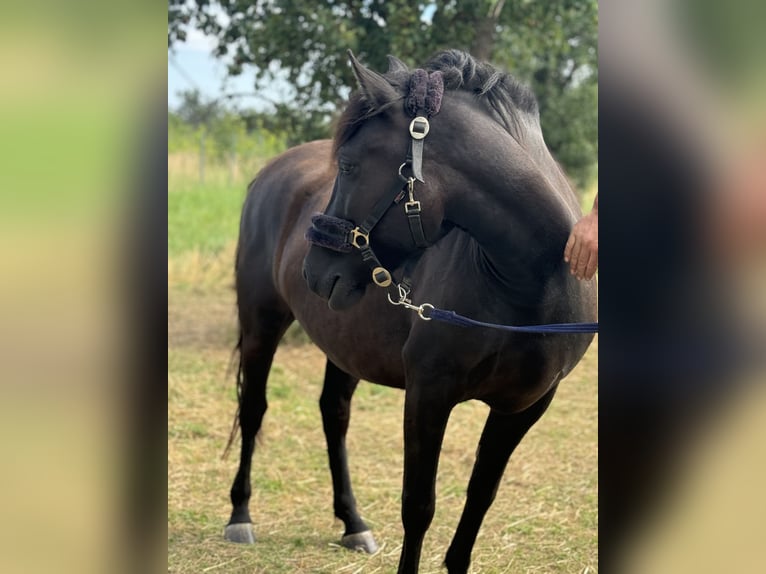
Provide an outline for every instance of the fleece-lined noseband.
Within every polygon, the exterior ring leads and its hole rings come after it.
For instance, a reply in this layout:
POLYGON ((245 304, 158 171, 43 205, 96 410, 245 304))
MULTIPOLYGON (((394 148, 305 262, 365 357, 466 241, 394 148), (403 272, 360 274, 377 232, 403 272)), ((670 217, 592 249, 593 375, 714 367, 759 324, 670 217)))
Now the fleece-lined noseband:
MULTIPOLYGON (((391 273, 384 268, 372 250, 369 238, 370 232, 392 205, 400 203, 407 193, 408 199, 404 205, 413 241, 418 248, 423 249, 429 246, 424 234, 421 218, 421 203, 414 198, 414 180, 423 182, 422 169, 423 145, 430 128, 428 119, 439 112, 444 90, 442 74, 438 71, 430 73, 422 69, 415 69, 410 78, 407 95, 404 100, 404 111, 413 119, 409 126, 410 140, 407 155, 398 172, 396 182, 377 202, 369 216, 358 226, 353 222, 324 214, 317 214, 312 217, 312 225, 306 232, 306 238, 315 245, 343 253, 350 253, 354 247, 359 250, 363 259, 371 269, 373 282, 380 287, 389 287, 392 283, 391 273), (403 175, 404 168, 409 168, 412 173, 410 177, 403 175)), ((405 277, 402 282, 409 292, 409 274, 405 268, 405 277)))

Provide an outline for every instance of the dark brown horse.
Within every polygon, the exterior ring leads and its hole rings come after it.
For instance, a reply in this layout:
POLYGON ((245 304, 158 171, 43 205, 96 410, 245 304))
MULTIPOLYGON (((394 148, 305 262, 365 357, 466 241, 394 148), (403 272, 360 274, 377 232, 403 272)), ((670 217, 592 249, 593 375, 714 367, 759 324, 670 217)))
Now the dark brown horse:
POLYGON ((236 281, 240 326, 239 424, 242 432, 241 462, 231 492, 233 510, 225 537, 237 542, 254 542, 248 506, 253 443, 266 409, 266 381, 277 342, 295 319, 329 358, 320 402, 333 482, 335 515, 345 523, 344 546, 375 552, 377 543, 358 513, 350 482, 345 444, 351 398, 360 379, 405 390, 404 436, 405 446, 402 515, 404 538, 398 573, 417 573, 423 539, 434 512, 434 484, 443 436, 451 410, 459 402, 477 398, 492 408, 482 434, 464 511, 444 561, 450 573, 467 572, 474 540, 513 450, 547 408, 561 380, 581 359, 593 336, 584 334, 519 334, 426 321, 425 301, 482 321, 520 325, 592 321, 595 316, 595 284, 574 279, 562 259, 569 230, 580 215, 577 199, 543 141, 534 95, 510 77, 460 51, 438 53, 423 69, 410 70, 393 57, 385 76, 372 72, 350 57, 359 85, 341 119, 334 141, 313 142, 290 150, 270 163, 252 183, 243 209, 236 265, 236 281))

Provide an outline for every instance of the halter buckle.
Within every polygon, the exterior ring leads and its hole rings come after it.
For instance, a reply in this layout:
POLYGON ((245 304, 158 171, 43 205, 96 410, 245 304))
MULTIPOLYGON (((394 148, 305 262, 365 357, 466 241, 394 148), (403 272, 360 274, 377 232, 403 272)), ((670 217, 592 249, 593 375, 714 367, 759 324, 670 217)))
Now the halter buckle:
POLYGON ((417 308, 417 312, 420 318, 425 321, 429 321, 433 319, 424 313, 427 311, 431 312, 430 311, 434 310, 434 306, 428 303, 423 303, 417 308))
POLYGON ((392 277, 389 271, 382 267, 375 267, 372 271, 372 276, 373 282, 377 285, 381 287, 387 287, 392 284, 392 277))
POLYGON ((420 201, 409 201, 404 204, 405 209, 405 213, 408 215, 421 213, 421 205, 420 201))
POLYGON ((424 139, 430 130, 430 125, 426 117, 418 116, 413 119, 410 124, 409 129, 410 134, 413 139, 418 140, 424 139))
POLYGON ((359 230, 359 226, 350 231, 351 235, 350 243, 359 250, 369 245, 369 233, 365 233, 359 230))

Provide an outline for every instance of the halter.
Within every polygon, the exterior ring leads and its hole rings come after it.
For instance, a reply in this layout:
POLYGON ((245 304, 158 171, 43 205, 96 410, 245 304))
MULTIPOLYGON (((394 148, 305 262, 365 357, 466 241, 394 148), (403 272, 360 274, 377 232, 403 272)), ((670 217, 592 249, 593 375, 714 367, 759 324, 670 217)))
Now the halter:
POLYGON ((410 141, 405 161, 400 165, 395 183, 378 200, 369 216, 359 226, 351 221, 323 214, 317 214, 312 217, 312 225, 306 232, 306 239, 316 245, 343 253, 350 253, 355 247, 371 270, 372 280, 379 287, 387 288, 393 284, 392 275, 379 261, 370 244, 370 233, 392 205, 397 205, 407 196, 404 206, 413 242, 420 251, 410 258, 405 266, 404 279, 397 286, 400 291, 404 288, 408 294, 410 288, 409 271, 429 244, 425 237, 421 217, 421 203, 415 199, 415 180, 423 183, 422 164, 424 141, 430 130, 429 118, 439 112, 444 88, 441 71, 429 73, 422 69, 416 69, 410 78, 407 96, 404 101, 405 112, 413 118, 409 126, 410 141), (403 170, 409 168, 413 176, 405 176, 403 170))
POLYGON ((394 284, 392 274, 384 268, 372 249, 369 235, 391 206, 399 204, 407 195, 408 199, 404 206, 413 240, 419 250, 404 263, 402 281, 396 284, 395 299, 388 292, 387 296, 390 303, 416 312, 420 318, 426 321, 435 320, 465 327, 488 327, 508 332, 539 333, 598 333, 598 323, 575 323, 517 326, 482 322, 438 308, 429 303, 414 306, 409 296, 412 287, 410 275, 428 244, 422 227, 420 202, 415 199, 414 192, 415 180, 425 183, 422 176, 422 163, 424 140, 430 130, 429 118, 440 110, 444 87, 441 71, 429 73, 422 69, 416 69, 410 79, 407 96, 404 101, 405 112, 413 119, 409 125, 410 141, 405 161, 399 167, 397 180, 377 202, 369 216, 358 226, 352 221, 318 213, 312 217, 312 226, 306 231, 305 238, 315 245, 343 253, 351 253, 355 247, 370 268, 373 282, 379 287, 387 288, 394 284), (407 166, 414 175, 407 177, 402 173, 407 166))

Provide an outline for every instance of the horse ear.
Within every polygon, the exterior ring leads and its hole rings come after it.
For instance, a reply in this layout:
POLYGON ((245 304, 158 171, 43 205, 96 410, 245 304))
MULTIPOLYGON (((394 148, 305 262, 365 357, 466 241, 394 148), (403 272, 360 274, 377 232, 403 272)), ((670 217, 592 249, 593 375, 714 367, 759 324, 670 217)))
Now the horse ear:
POLYGON ((351 51, 352 50, 348 50, 349 59, 361 93, 367 101, 371 104, 373 108, 379 108, 388 103, 400 97, 398 93, 384 77, 377 73, 368 69, 358 62, 351 51))
POLYGON ((387 58, 389 67, 388 70, 388 74, 400 72, 408 72, 409 70, 407 66, 400 60, 394 56, 388 54, 387 58))

